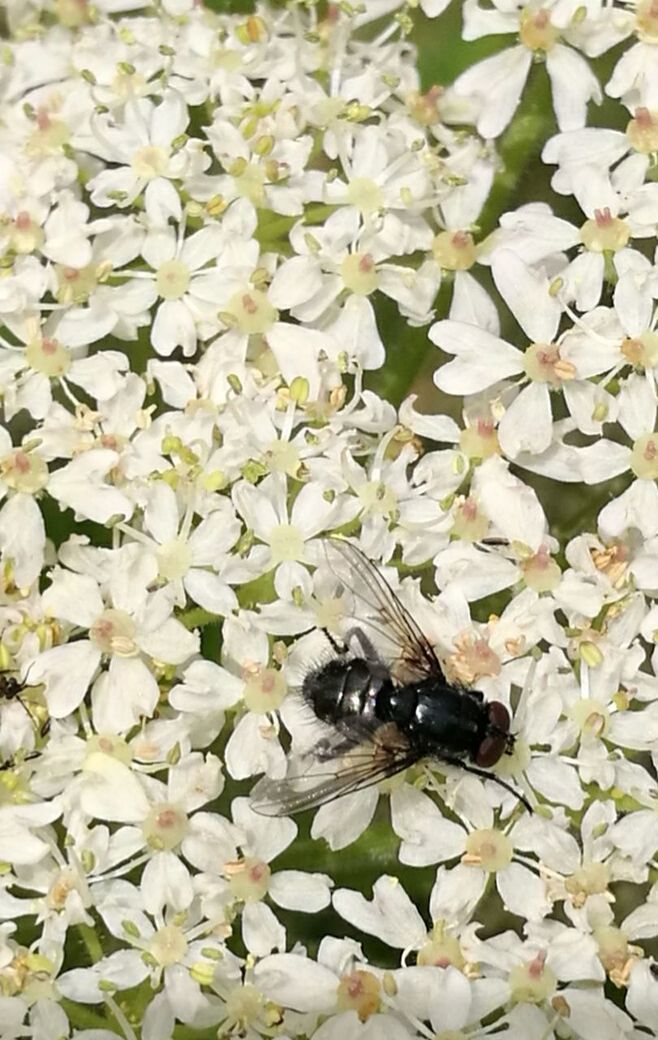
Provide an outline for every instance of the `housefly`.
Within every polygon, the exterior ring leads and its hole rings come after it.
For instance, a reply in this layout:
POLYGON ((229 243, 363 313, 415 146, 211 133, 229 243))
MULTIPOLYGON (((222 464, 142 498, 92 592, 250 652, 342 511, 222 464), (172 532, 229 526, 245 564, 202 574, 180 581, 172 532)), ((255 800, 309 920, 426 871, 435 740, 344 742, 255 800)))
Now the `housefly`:
POLYGON ((499 701, 485 701, 482 692, 448 682, 431 643, 374 564, 356 546, 344 540, 332 539, 323 542, 328 565, 342 588, 342 594, 353 600, 349 609, 354 621, 342 646, 327 630, 323 630, 335 656, 309 671, 301 684, 301 699, 323 726, 324 734, 310 751, 288 762, 288 775, 282 779, 262 778, 252 791, 252 809, 266 816, 282 816, 313 808, 389 778, 428 757, 493 781, 516 796, 532 812, 526 798, 489 770, 515 747, 508 709, 499 701))

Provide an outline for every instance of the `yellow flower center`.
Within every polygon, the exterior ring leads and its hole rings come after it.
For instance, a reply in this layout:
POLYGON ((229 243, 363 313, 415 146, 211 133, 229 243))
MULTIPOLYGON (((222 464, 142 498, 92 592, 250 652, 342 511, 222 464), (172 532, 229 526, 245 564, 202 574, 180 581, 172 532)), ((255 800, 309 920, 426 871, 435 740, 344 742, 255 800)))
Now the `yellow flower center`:
POLYGON ((652 111, 645 107, 640 107, 636 109, 634 117, 630 120, 626 128, 626 134, 630 144, 636 152, 648 155, 658 152, 658 112, 652 111))
POLYGON ((52 378, 58 378, 62 376, 69 370, 71 363, 71 358, 69 350, 56 340, 46 337, 38 336, 27 344, 25 353, 28 363, 33 370, 52 378))
POLYGON ((469 834, 466 841, 466 851, 462 857, 462 863, 469 866, 477 867, 491 873, 505 868, 512 861, 513 846, 509 838, 504 834, 494 829, 477 829, 469 834))
POLYGON ((251 711, 262 714, 279 709, 287 693, 287 686, 282 673, 278 669, 256 667, 247 672, 246 682, 243 696, 246 707, 251 711))
POLYGON ((166 151, 161 147, 153 145, 147 145, 138 150, 134 155, 131 162, 131 167, 136 176, 141 179, 149 181, 161 176, 166 172, 168 164, 168 157, 166 151))
POLYGON ((267 863, 256 858, 247 857, 243 859, 225 864, 224 871, 228 877, 230 890, 235 899, 245 903, 257 902, 264 898, 268 890, 271 871, 267 863))
POLYGON ((552 25, 549 11, 542 8, 538 10, 528 7, 522 12, 519 32, 520 42, 533 52, 547 52, 551 50, 559 38, 559 31, 552 25))
POLYGON ((174 925, 169 925, 158 929, 149 942, 148 950, 160 966, 167 967, 182 961, 187 951, 187 942, 182 930, 174 925))
POLYGON ((169 803, 160 803, 153 806, 142 825, 142 831, 147 842, 150 847, 157 850, 171 850, 179 846, 188 831, 188 819, 186 813, 176 805, 169 803))
POLYGON ((341 274, 346 288, 356 295, 367 296, 376 290, 378 285, 378 277, 375 263, 373 257, 368 253, 354 253, 348 255, 343 261, 341 267, 341 274))
POLYGON ((616 252, 624 248, 630 239, 630 230, 625 221, 617 217, 613 217, 609 208, 605 207, 604 209, 595 209, 594 218, 586 220, 580 229, 581 241, 587 250, 595 253, 616 252))
POLYGON ((357 969, 342 977, 338 986, 337 995, 337 1006, 339 1011, 355 1010, 360 1020, 364 1022, 379 1010, 381 985, 378 979, 371 972, 357 969))
POLYGON ((348 184, 347 195, 347 200, 364 214, 371 214, 383 208, 384 204, 384 196, 377 184, 373 180, 366 178, 355 178, 348 184))
POLYGON ((161 298, 168 300, 180 299, 185 293, 190 285, 190 272, 187 266, 179 260, 170 260, 160 266, 156 275, 156 287, 161 298))
POLYGON ((239 331, 245 334, 265 334, 278 319, 278 313, 262 291, 249 287, 248 289, 235 293, 228 302, 227 313, 233 320, 239 331))
POLYGON ((48 482, 48 467, 44 460, 32 453, 17 449, 0 459, 0 473, 9 488, 29 494, 33 494, 41 490, 48 482))
POLYGON ((551 969, 545 966, 546 954, 541 952, 530 962, 516 965, 511 969, 508 980, 510 988, 512 1001, 516 1004, 531 1003, 541 1003, 548 998, 555 989, 557 980, 551 969))
POLYGON ((638 478, 652 480, 658 479, 658 432, 640 436, 633 444, 631 460, 631 468, 638 478))
POLYGON ((121 657, 133 657, 139 652, 135 641, 136 627, 134 621, 127 612, 119 609, 107 608, 96 620, 90 630, 90 639, 93 645, 104 653, 115 654, 121 657))
POLYGON ((464 231, 451 232, 443 231, 436 235, 432 244, 432 252, 437 263, 445 270, 461 271, 470 269, 474 265, 476 258, 476 248, 471 234, 464 231))
POLYGON ((576 374, 575 366, 570 362, 561 358, 559 348, 556 344, 532 343, 526 350, 523 356, 524 367, 527 375, 532 381, 548 383, 555 387, 559 386, 565 381, 575 378, 576 374))

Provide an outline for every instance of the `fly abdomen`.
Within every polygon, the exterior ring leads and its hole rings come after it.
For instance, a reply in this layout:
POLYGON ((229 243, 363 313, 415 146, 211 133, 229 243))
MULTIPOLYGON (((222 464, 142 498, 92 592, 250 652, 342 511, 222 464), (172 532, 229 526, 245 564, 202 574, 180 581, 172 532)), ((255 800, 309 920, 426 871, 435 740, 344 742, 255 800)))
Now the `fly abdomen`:
POLYGON ((336 658, 310 673, 304 680, 302 688, 302 695, 317 717, 324 722, 335 724, 350 716, 358 716, 363 717, 374 713, 376 696, 382 682, 374 676, 368 662, 360 658, 345 660, 336 658))

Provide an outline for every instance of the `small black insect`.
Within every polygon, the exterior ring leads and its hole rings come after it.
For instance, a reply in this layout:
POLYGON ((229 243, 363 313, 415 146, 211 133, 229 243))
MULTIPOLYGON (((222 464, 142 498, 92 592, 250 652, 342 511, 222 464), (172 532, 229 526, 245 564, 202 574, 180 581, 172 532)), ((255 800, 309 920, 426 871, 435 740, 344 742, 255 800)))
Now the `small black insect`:
POLYGON ((508 709, 499 701, 486 702, 482 693, 447 682, 434 648, 377 568, 357 547, 346 541, 333 539, 324 543, 328 563, 345 591, 353 595, 356 624, 348 633, 343 647, 325 629, 325 634, 337 656, 309 672, 302 684, 301 697, 325 728, 326 735, 309 752, 290 763, 288 775, 279 781, 263 777, 252 790, 252 808, 267 817, 286 815, 318 806, 392 776, 428 757, 492 780, 517 796, 531 812, 529 802, 505 781, 487 771, 506 754, 512 754, 514 742, 508 709), (348 644, 358 645, 358 652, 348 653, 348 644))
POLYGON ((4 672, 0 672, 0 700, 4 700, 8 701, 15 700, 20 700, 20 695, 24 688, 24 684, 19 681, 15 677, 11 676, 4 672))

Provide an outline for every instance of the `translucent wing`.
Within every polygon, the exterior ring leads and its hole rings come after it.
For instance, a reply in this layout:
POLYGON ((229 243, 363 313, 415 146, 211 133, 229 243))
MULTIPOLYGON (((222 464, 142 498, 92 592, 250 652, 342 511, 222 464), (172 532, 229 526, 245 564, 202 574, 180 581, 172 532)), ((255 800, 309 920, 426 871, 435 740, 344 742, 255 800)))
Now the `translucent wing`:
POLYGON ((401 681, 408 681, 412 678, 434 678, 442 683, 446 682, 440 662, 430 642, 375 565, 354 544, 338 539, 326 539, 323 544, 329 567, 343 585, 354 597, 353 613, 356 626, 370 626, 385 645, 387 660, 393 672, 399 670, 401 681))
POLYGON ((322 739, 313 750, 290 761, 288 775, 278 781, 263 776, 251 792, 252 809, 264 816, 283 816, 314 808, 347 794, 373 785, 404 770, 419 760, 418 753, 409 748, 407 740, 393 723, 379 725, 369 738, 354 745, 344 730, 339 730, 322 739))

